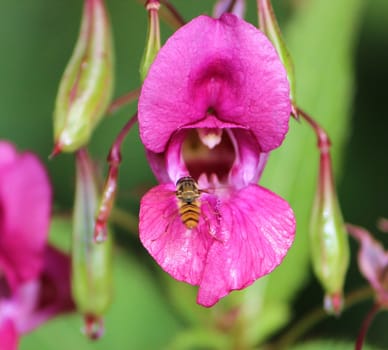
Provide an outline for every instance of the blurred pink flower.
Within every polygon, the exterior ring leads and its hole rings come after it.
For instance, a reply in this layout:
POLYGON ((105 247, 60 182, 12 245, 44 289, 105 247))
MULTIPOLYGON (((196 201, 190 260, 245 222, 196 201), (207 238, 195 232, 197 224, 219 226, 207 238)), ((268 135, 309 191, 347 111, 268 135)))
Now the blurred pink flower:
POLYGON ((139 229, 141 242, 162 268, 178 280, 199 286, 197 303, 209 307, 233 290, 245 288, 258 278, 271 272, 284 258, 294 239, 295 221, 293 213, 286 201, 263 187, 257 185, 270 151, 280 146, 287 132, 291 108, 287 75, 274 48, 264 34, 251 25, 231 14, 224 14, 219 20, 201 15, 177 31, 166 43, 157 56, 144 82, 139 101, 138 112, 140 135, 153 171, 161 184, 150 190, 141 200, 139 229), (192 177, 198 184, 200 191, 200 220, 193 229, 186 226, 179 215, 176 182, 186 176, 192 177))
MULTIPOLYGON (((346 226, 349 233, 352 236, 360 243, 360 248, 358 254, 358 265, 362 274, 368 281, 375 293, 375 303, 365 317, 360 329, 356 342, 355 347, 356 350, 361 350, 369 328, 376 314, 382 309, 388 309, 388 251, 384 250, 383 245, 373 238, 373 237, 368 231, 361 227, 348 224, 346 226)), ((379 226, 382 231, 386 231, 386 221, 380 219, 379 226)))
POLYGON ((0 144, 0 348, 5 350, 17 348, 19 335, 29 331, 59 312, 69 310, 73 307, 70 295, 69 261, 65 255, 47 246, 47 238, 49 225, 51 202, 51 189, 47 175, 42 165, 36 156, 30 153, 19 154, 11 144, 3 141, 0 144))
POLYGON ((378 304, 383 307, 388 307, 388 251, 385 251, 382 245, 376 240, 373 237, 368 231, 360 227, 348 224, 347 227, 348 232, 357 240, 358 240, 361 246, 358 255, 358 264, 361 272, 366 279, 367 279, 371 286, 375 291, 378 304))

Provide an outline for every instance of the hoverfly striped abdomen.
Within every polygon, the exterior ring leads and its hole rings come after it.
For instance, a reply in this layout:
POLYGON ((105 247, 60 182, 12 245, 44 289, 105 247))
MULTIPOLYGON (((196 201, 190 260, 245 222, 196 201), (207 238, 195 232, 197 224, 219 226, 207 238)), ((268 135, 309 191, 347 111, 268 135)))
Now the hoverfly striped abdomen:
POLYGON ((201 211, 199 198, 201 193, 195 180, 191 177, 183 177, 177 181, 176 188, 176 196, 178 200, 178 207, 179 213, 181 220, 185 226, 189 229, 193 229, 198 225, 200 218, 201 211))

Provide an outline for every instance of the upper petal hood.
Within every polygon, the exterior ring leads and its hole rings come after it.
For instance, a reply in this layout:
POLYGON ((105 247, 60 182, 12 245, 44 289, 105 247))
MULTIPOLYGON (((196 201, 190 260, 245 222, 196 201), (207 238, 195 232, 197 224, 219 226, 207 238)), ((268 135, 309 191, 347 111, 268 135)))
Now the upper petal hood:
POLYGON ((140 135, 146 148, 156 153, 164 151, 173 132, 189 125, 194 125, 202 120, 202 127, 206 127, 207 115, 212 114, 222 123, 234 125, 252 130, 262 151, 267 152, 279 146, 287 131, 291 108, 287 75, 275 50, 265 35, 253 26, 231 14, 224 14, 219 20, 204 16, 198 17, 177 31, 166 43, 157 56, 144 82, 139 101, 139 119, 140 135))

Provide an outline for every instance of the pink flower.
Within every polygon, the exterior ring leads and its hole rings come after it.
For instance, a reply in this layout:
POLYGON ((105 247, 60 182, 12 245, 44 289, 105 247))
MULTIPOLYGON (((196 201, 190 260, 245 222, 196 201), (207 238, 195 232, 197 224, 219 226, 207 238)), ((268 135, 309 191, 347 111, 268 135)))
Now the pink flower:
POLYGON ((376 240, 373 237, 370 233, 361 227, 348 224, 347 227, 348 232, 357 240, 358 240, 361 246, 358 255, 358 264, 361 272, 375 291, 377 299, 377 303, 381 306, 388 308, 388 251, 385 251, 382 245, 376 240))
POLYGON ((31 330, 58 312, 67 310, 71 308, 69 272, 69 261, 63 254, 46 245, 49 224, 51 201, 51 189, 47 175, 37 157, 30 153, 19 154, 11 144, 4 142, 0 142, 0 349, 17 349, 19 335, 31 330))
MULTIPOLYGON (((175 33, 159 52, 144 82, 138 108, 140 135, 153 171, 161 184, 150 190, 141 200, 139 229, 141 242, 162 268, 178 280, 199 286, 197 303, 209 307, 233 290, 245 288, 280 264, 293 242, 295 227, 294 215, 288 204, 280 197, 257 184, 270 151, 280 146, 287 132, 291 108, 286 72, 275 50, 267 38, 256 28, 231 14, 224 14, 219 20, 200 15, 175 33), (198 224, 190 220, 184 224, 178 208, 185 204, 176 197, 176 182, 184 177, 191 177, 199 186, 199 199, 188 204, 201 209, 198 224)), ((188 216, 197 216, 190 210, 188 216)))
MULTIPOLYGON (((359 268, 362 274, 368 281, 375 293, 376 299, 375 303, 367 314, 362 324, 356 341, 355 348, 357 350, 362 349, 364 341, 371 323, 378 312, 383 308, 388 309, 388 251, 384 250, 384 248, 368 231, 361 227, 348 224, 346 227, 348 231, 360 244, 360 248, 358 254, 358 262, 359 268)), ((386 231, 387 227, 386 225, 387 221, 382 219, 379 224, 381 230, 386 231)))

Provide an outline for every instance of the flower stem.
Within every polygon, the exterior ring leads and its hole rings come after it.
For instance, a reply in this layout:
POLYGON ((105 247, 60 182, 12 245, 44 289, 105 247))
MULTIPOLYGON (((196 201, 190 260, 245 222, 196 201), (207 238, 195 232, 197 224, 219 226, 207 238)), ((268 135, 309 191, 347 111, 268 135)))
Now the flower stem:
MULTIPOLYGON (((276 350, 287 349, 293 344, 304 334, 318 323, 324 319, 328 316, 326 312, 320 307, 313 310, 306 315, 301 319, 294 324, 291 328, 282 335, 278 341, 271 345, 271 350, 276 350)), ((362 301, 370 298, 374 295, 373 291, 370 286, 365 286, 352 292, 345 296, 346 303, 345 308, 348 308, 362 301)))
POLYGON ((119 167, 121 160, 121 145, 127 135, 133 126, 137 121, 137 112, 125 125, 119 134, 111 148, 108 156, 109 170, 107 178, 105 182, 103 192, 98 210, 95 226, 94 239, 97 242, 103 242, 106 238, 106 226, 112 210, 117 189, 118 173, 119 167))
POLYGON ((329 153, 331 143, 327 133, 326 132, 312 117, 298 107, 294 107, 297 113, 299 117, 300 115, 313 129, 316 134, 318 143, 318 147, 320 151, 321 154, 329 153))
POLYGON ((231 1, 226 11, 224 12, 229 13, 233 13, 234 6, 236 5, 236 0, 231 0, 231 1))
POLYGON ((380 304, 377 303, 376 302, 368 313, 363 322, 355 344, 355 350, 362 350, 363 344, 368 330, 372 321, 377 313, 381 308, 380 304))
MULTIPOLYGON (((159 0, 160 4, 162 5, 159 12, 161 17, 172 29, 176 30, 178 29, 182 26, 186 24, 186 22, 184 19, 175 7, 171 4, 169 0, 159 0)), ((144 5, 145 0, 138 0, 138 2, 143 4, 144 5)))
POLYGON ((167 24, 168 24, 174 29, 178 29, 186 23, 186 22, 180 14, 175 8, 169 1, 170 0, 160 0, 160 3, 163 5, 160 10, 161 17, 165 20, 167 24))
POLYGON ((134 101, 139 97, 141 88, 139 87, 119 97, 112 102, 107 111, 108 116, 109 115, 116 113, 115 112, 123 107, 128 104, 134 101))

